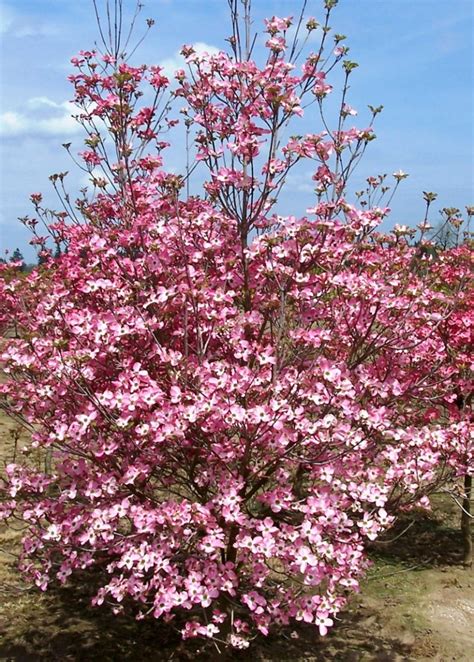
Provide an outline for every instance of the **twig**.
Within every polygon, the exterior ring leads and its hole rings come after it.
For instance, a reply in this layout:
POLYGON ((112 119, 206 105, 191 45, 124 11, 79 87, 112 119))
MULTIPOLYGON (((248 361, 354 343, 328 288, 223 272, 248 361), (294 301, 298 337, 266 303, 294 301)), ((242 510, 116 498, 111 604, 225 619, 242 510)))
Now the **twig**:
POLYGON ((414 525, 415 521, 413 519, 403 531, 393 538, 389 540, 377 540, 373 541, 373 544, 389 545, 397 540, 401 537, 414 525))
POLYGON ((424 562, 399 570, 389 573, 385 575, 377 575, 370 577, 368 577, 368 581, 383 579, 399 574, 413 570, 420 567, 426 566, 433 561, 435 557, 434 556, 424 562))
MULTIPOLYGON (((474 515, 467 511, 464 507, 449 490, 443 489, 439 492, 446 494, 451 497, 451 498, 461 510, 465 515, 472 519, 474 519, 474 515)), ((465 498, 463 494, 463 498, 465 498)))

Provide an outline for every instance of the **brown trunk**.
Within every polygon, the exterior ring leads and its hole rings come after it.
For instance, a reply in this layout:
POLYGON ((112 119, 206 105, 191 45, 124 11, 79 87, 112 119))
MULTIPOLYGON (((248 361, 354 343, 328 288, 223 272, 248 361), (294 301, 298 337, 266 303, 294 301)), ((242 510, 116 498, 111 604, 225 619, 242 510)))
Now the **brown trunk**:
POLYGON ((467 567, 472 567, 473 559, 473 545, 471 529, 471 521, 472 517, 471 512, 472 476, 471 475, 466 474, 464 478, 464 492, 462 504, 461 523, 461 530, 463 546, 463 564, 467 567))

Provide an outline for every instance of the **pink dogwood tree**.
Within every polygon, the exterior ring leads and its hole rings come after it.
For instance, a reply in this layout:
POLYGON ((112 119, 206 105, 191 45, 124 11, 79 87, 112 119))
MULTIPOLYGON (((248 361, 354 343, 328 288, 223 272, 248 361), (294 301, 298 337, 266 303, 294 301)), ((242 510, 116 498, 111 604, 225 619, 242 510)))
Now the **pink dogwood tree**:
MULTIPOLYGON (((100 52, 83 52, 73 60, 75 99, 87 136, 81 158, 95 190, 72 203, 63 189, 64 172, 51 179, 64 198, 65 212, 45 211, 40 194, 32 194, 37 216, 27 219, 43 257, 43 266, 22 280, 2 283, 4 325, 17 331, 2 355, 8 381, 1 387, 4 408, 30 428, 32 440, 22 460, 7 466, 3 486, 2 516, 26 522, 21 568, 43 590, 83 569, 100 569, 102 580, 93 603, 108 603, 118 612, 131 603, 138 618, 162 618, 179 628, 184 638, 209 637, 218 646, 248 647, 253 635, 296 620, 313 623, 324 636, 368 566, 363 546, 390 525, 397 510, 421 503, 452 474, 473 470, 468 419, 432 415, 434 406, 453 402, 453 365, 445 345, 454 325, 465 338, 468 316, 455 317, 461 299, 464 303, 466 278, 449 265, 459 263, 457 251, 445 251, 441 266, 419 248, 427 243, 424 224, 419 245, 410 245, 407 227, 383 235, 377 228, 390 210, 377 201, 388 187, 383 176, 368 179, 368 198, 358 207, 348 201, 347 181, 373 135, 372 119, 363 129, 352 126, 354 111, 347 102, 348 81, 356 64, 348 59, 342 35, 332 37, 328 21, 336 0, 326 0, 323 21, 272 17, 266 23, 266 60, 253 60, 249 4, 231 0, 231 53, 199 54, 189 45, 182 50, 187 66, 171 84, 159 67, 131 66, 119 41, 105 39, 100 52), (323 109, 332 68, 342 66, 344 82, 336 129, 302 135, 291 134, 306 106, 323 109), (304 216, 280 217, 275 206, 289 172, 303 160, 313 167, 314 205, 304 216), (196 144, 196 161, 182 175, 170 174, 163 165, 164 138, 177 122, 172 106, 181 109, 188 137, 196 144), (40 217, 63 254, 53 259, 36 227, 40 217), (48 464, 39 470, 27 460, 31 447, 45 450, 48 464), (201 195, 190 195, 189 181, 194 168, 205 177, 201 195), (308 32, 320 32, 320 49, 302 57, 308 32), (447 272, 453 274, 452 288, 442 286, 447 272)), ((395 187, 406 176, 395 172, 395 187)))
MULTIPOLYGON (((472 285, 472 245, 464 241, 442 252, 436 267, 438 271, 438 288, 456 294, 457 303, 452 312, 438 328, 444 354, 443 367, 439 377, 448 381, 451 385, 444 400, 438 400, 434 408, 429 410, 429 416, 438 420, 451 420, 463 430, 459 445, 451 450, 451 461, 458 477, 464 474, 461 489, 455 484, 448 489, 444 488, 461 508, 461 527, 463 550, 463 562, 465 566, 472 566, 473 551, 471 521, 472 469, 474 462, 474 448, 472 432, 472 399, 473 395, 472 380, 473 360, 472 351, 473 329, 474 289, 472 285)), ((460 227, 460 218, 455 215, 449 220, 456 227, 460 227)), ((472 209, 468 207, 468 215, 472 217, 472 209)))

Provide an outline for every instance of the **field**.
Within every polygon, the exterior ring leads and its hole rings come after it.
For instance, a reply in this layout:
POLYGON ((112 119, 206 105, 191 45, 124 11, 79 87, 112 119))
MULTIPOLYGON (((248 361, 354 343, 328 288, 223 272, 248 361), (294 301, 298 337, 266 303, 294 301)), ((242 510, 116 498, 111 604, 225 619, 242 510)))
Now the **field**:
MULTIPOLYGON (((411 525, 406 533, 391 543, 375 544, 371 554, 374 563, 360 595, 356 596, 331 633, 324 639, 317 636, 311 627, 294 628, 277 637, 255 643, 253 648, 241 654, 234 654, 227 659, 306 662, 332 660, 352 662, 423 660, 469 662, 474 659, 474 574, 460 565, 460 543, 457 529, 458 513, 447 499, 439 499, 431 517, 418 513, 412 516, 411 525)), ((0 660, 19 662, 59 660, 107 661, 134 660, 215 660, 215 655, 182 645, 175 633, 155 623, 137 622, 130 618, 116 617, 105 610, 89 608, 88 602, 91 591, 91 577, 84 576, 74 585, 42 594, 24 584, 15 569, 14 561, 21 533, 2 526, 0 530, 0 660)), ((11 422, 3 416, 0 420, 0 437, 2 461, 11 461, 16 441, 10 432, 11 422)), ((398 535, 396 531, 389 534, 392 539, 398 535)), ((399 527, 406 528, 408 521, 399 527)))

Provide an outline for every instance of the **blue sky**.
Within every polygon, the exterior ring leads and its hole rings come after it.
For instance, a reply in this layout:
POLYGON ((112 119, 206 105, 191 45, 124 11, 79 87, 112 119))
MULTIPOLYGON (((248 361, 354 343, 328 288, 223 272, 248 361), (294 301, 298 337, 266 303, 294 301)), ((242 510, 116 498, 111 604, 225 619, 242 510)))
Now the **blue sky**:
MULTIPOLYGON (((359 111, 358 123, 363 127, 367 104, 385 105, 376 125, 377 140, 370 144, 357 175, 358 183, 367 176, 401 169, 409 173, 392 205, 391 223, 418 224, 423 214, 422 190, 438 191, 436 210, 446 206, 462 207, 474 203, 473 132, 473 0, 340 0, 330 23, 336 32, 346 34, 351 58, 361 65, 354 73, 348 102, 359 111)), ((34 252, 28 245, 29 235, 16 218, 31 213, 29 193, 41 191, 52 206, 55 202, 48 178, 51 173, 70 169, 69 188, 72 195, 84 184, 82 173, 76 171, 60 143, 71 141, 76 152, 82 148, 82 132, 70 118, 72 91, 66 77, 71 70, 69 59, 81 49, 92 47, 97 36, 91 0, 0 0, 1 59, 0 64, 0 252, 19 246, 27 259, 33 260, 34 252)), ((226 0, 145 0, 142 21, 152 16, 157 22, 136 57, 147 64, 164 64, 169 68, 180 66, 177 52, 183 43, 200 43, 220 49, 225 47, 230 28, 226 0)), ((290 180, 281 204, 284 212, 301 216, 312 202, 307 179, 302 172, 290 180)), ((263 16, 298 14, 300 0, 254 0, 254 28, 261 32, 263 16)), ((179 141, 169 156, 169 166, 180 171, 184 163, 184 154, 179 141)), ((309 0, 307 15, 322 17, 322 0, 309 0)), ((318 132, 321 127, 316 115, 305 118, 305 131, 318 132)), ((124 0, 126 7, 133 10, 135 0, 124 0)))

